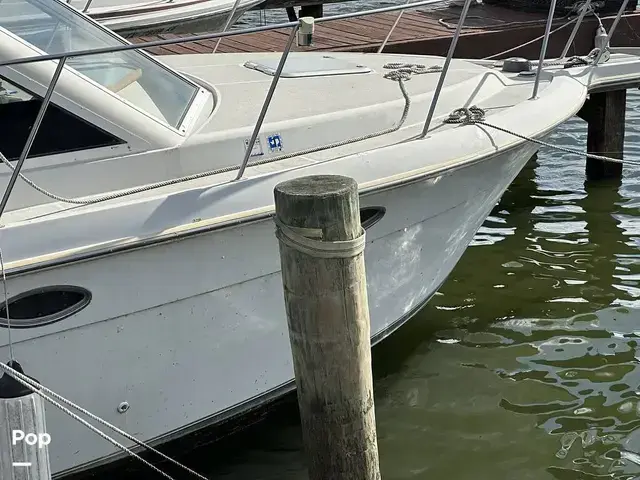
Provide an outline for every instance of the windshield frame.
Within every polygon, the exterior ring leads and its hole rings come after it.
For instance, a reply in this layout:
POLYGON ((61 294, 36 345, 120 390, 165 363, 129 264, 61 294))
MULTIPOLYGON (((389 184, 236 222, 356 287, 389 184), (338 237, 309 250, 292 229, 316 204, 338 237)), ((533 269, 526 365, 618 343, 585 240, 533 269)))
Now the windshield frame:
MULTIPOLYGON (((111 63, 124 53, 123 58, 130 61, 134 65, 146 66, 150 74, 156 75, 161 74, 156 80, 152 80, 147 88, 140 86, 152 103, 162 99, 162 92, 157 88, 164 81, 169 86, 174 85, 185 94, 178 102, 173 110, 178 113, 173 122, 166 116, 156 114, 117 92, 111 92, 113 96, 179 134, 184 135, 197 116, 197 112, 204 103, 209 95, 205 89, 195 81, 163 63, 147 52, 141 49, 133 49, 111 54, 87 55, 83 58, 91 59, 97 62, 111 63), (149 87, 156 87, 155 91, 148 91, 149 87), (105 55, 112 55, 107 62, 105 55)), ((26 32, 33 26, 25 19, 22 25, 14 21, 21 15, 0 17, 0 29, 29 47, 34 51, 35 56, 44 56, 50 54, 61 55, 78 49, 65 47, 55 52, 45 51, 43 47, 34 43, 29 35, 41 33, 50 34, 52 38, 60 33, 57 28, 77 28, 78 34, 96 34, 88 39, 100 44, 96 46, 90 46, 86 50, 114 47, 121 45, 135 45, 72 6, 60 0, 18 0, 13 4, 19 7, 21 3, 35 9, 50 19, 49 27, 38 29, 36 24, 31 34, 26 32), (12 20, 24 30, 18 34, 11 26, 12 20)), ((108 86, 83 72, 81 68, 76 68, 81 61, 74 65, 72 55, 64 69, 69 68, 97 87, 109 91, 108 86)), ((119 67, 113 62, 114 67, 107 67, 103 70, 109 75, 119 67)), ((0 11, 4 2, 5 8, 11 8, 11 0, 0 1, 0 11)))

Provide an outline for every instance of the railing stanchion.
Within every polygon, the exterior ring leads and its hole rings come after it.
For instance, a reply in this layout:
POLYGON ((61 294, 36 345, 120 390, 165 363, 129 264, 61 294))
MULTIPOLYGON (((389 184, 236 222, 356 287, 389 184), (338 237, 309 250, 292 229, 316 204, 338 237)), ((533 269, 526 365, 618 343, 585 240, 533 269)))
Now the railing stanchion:
POLYGON ((280 77, 287 58, 297 34, 300 24, 300 20, 293 27, 285 48, 282 54, 273 79, 262 107, 248 145, 247 144, 245 155, 235 180, 241 179, 248 163, 249 159, 266 114, 280 77))
POLYGON ((433 118, 438 99, 442 89, 449 67, 451 61, 468 12, 472 0, 465 0, 463 8, 453 37, 440 75, 438 81, 430 106, 420 138, 423 138, 427 135, 430 124, 433 118))
MULTIPOLYGON (((237 9, 241 1, 242 0, 235 0, 234 4, 228 18, 222 31, 226 32, 229 27, 237 9)), ((217 40, 215 45, 211 53, 216 53, 222 39, 220 36, 217 40)))
POLYGON ((0 205, 0 218, 5 209, 21 169, 29 153, 45 114, 54 90, 65 64, 67 57, 63 56, 59 61, 49 86, 44 97, 40 108, 34 123, 30 131, 24 147, 3 195, 0 205))
MULTIPOLYGON (((37 55, 8 60, 0 60, 0 67, 19 64, 40 62, 59 59, 63 57, 74 58, 100 54, 120 52, 132 50, 142 50, 157 47, 229 37, 293 27, 298 24, 294 22, 284 22, 265 26, 252 27, 235 30, 194 35, 136 43, 127 43, 106 47, 67 51, 63 53, 37 55)), ((443 0, 422 0, 408 4, 396 5, 363 11, 344 13, 315 19, 316 24, 338 20, 369 16, 378 13, 387 13, 441 3, 443 0)))
POLYGON ((547 21, 545 29, 545 34, 543 38, 536 74, 534 81, 534 85, 532 94, 531 99, 536 99, 537 97, 542 69, 550 35, 551 26, 553 21, 553 18, 557 1, 556 0, 552 0, 550 7, 547 21))
MULTIPOLYGON (((386 36, 381 45, 377 51, 377 53, 381 53, 390 38, 391 35, 395 29, 399 22, 405 10, 400 10, 394 22, 386 36)), ((404 4, 407 5, 411 2, 411 0, 407 0, 408 1, 404 4)))
POLYGON ((566 43, 564 48, 559 58, 566 58, 569 49, 574 40, 580 26, 587 12, 590 10, 591 0, 586 0, 585 4, 582 7, 578 18, 576 23, 573 28, 569 38, 566 43))
POLYGON ((86 13, 88 10, 93 0, 87 0, 87 1, 84 7, 83 8, 82 13, 86 13))
POLYGON ((624 11, 625 11, 629 0, 624 0, 609 31, 605 45, 600 51, 594 62, 595 65, 598 65, 601 58, 609 46, 610 42, 620 20, 624 11))

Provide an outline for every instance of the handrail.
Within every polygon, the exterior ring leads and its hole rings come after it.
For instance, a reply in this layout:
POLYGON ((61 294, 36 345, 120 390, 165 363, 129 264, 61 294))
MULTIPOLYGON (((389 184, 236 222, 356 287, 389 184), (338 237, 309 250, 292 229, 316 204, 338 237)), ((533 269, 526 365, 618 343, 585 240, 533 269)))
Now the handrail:
MULTIPOLYGON (((390 37, 398 24, 405 10, 401 10, 398 14, 394 22, 388 32, 385 38, 377 51, 377 53, 381 53, 390 38, 390 37)), ((411 0, 407 0, 406 4, 410 4, 411 0)))
POLYGON ((580 26, 583 20, 590 8, 591 4, 591 0, 587 0, 583 5, 576 23, 566 43, 560 56, 560 58, 566 58, 568 51, 576 36, 580 26))
MULTIPOLYGON (((173 39, 167 39, 143 43, 118 45, 109 47, 89 49, 15 59, 8 61, 0 62, 0 67, 53 60, 59 60, 57 67, 43 99, 42 104, 9 182, 0 203, 0 218, 5 209, 22 167, 36 136, 56 85, 68 58, 102 54, 141 49, 188 42, 233 36, 288 27, 292 29, 286 46, 280 58, 278 66, 253 131, 242 162, 235 180, 241 179, 248 164, 249 159, 273 96, 292 45, 300 26, 301 18, 297 21, 233 31, 226 31, 173 39)), ((387 7, 320 18, 314 21, 318 23, 405 9, 438 3, 442 0, 424 0, 403 5, 387 7)), ((227 23, 229 23, 232 16, 232 12, 227 23)), ((87 5, 92 1, 88 0, 87 5)))
MULTIPOLYGON (((223 31, 185 37, 159 40, 134 44, 125 44, 106 47, 27 57, 0 62, 0 67, 53 60, 60 60, 48 87, 36 119, 0 203, 0 217, 5 209, 21 169, 34 141, 56 85, 68 58, 142 49, 219 38, 214 49, 214 53, 222 38, 291 27, 291 32, 264 101, 235 180, 241 179, 244 173, 285 64, 300 26, 301 20, 270 25, 229 31, 226 30, 240 1, 236 0, 223 31)), ((424 138, 427 134, 441 92, 472 0, 465 0, 464 5, 441 72, 420 137, 424 138)), ((342 14, 315 19, 315 23, 320 23, 394 11, 400 11, 378 52, 382 51, 405 10, 442 2, 439 0, 425 0, 414 2, 407 0, 406 4, 342 14)), ((545 29, 533 90, 532 99, 536 98, 557 0, 552 0, 545 29)), ((591 0, 587 0, 563 53, 564 57, 590 5, 591 0)), ((607 47, 624 10, 629 0, 624 0, 622 4, 607 38, 607 47)), ((596 59, 595 64, 599 61, 605 49, 603 48, 596 59)), ((90 4, 92 0, 88 0, 86 6, 90 4)))
POLYGON ((624 11, 625 11, 629 0, 623 0, 619 10, 613 23, 609 31, 605 45, 601 49, 594 61, 594 65, 598 65, 601 59, 610 43, 610 42, 624 11))
POLYGON ((423 138, 427 135, 430 124, 434 115, 437 102, 444 84, 445 78, 447 73, 462 29, 472 0, 465 0, 464 6, 457 24, 455 32, 453 37, 440 75, 438 81, 423 128, 422 132, 419 138, 423 138))
MULTIPOLYGON (((237 9, 241 1, 242 0, 235 0, 234 4, 231 10, 223 28, 222 32, 226 32, 228 29, 231 23, 237 9)), ((216 53, 222 39, 222 37, 219 37, 211 53, 216 53)))
MULTIPOLYGON (((286 28, 295 27, 298 23, 294 21, 249 28, 202 34, 185 37, 158 40, 133 44, 125 44, 99 48, 70 51, 62 53, 32 56, 0 62, 0 67, 28 63, 32 63, 60 59, 64 57, 78 57, 157 47, 234 36, 286 28)), ((337 20, 353 18, 375 14, 415 8, 443 2, 441 0, 422 0, 417 2, 374 9, 323 17, 315 19, 315 23, 322 23, 337 20)))
POLYGON ((55 87, 64 67, 66 61, 66 57, 62 57, 59 61, 45 95, 38 113, 27 139, 16 166, 14 170, 0 202, 0 219, 5 209, 21 169, 28 155, 32 145, 38 132, 55 87))
POLYGON ((283 69, 285 63, 301 23, 303 19, 299 19, 297 25, 292 29, 285 48, 281 56, 275 73, 266 97, 264 101, 253 131, 248 145, 247 145, 244 157, 235 180, 241 179, 245 170, 256 140, 263 123, 264 119, 283 69))
POLYGON ((536 77, 535 75, 533 90, 531 99, 536 99, 538 93, 541 76, 542 69, 544 62, 544 57, 545 59, 552 24, 556 6, 557 0, 552 0, 551 3, 545 28, 545 34, 542 43, 540 52, 539 61, 537 66, 536 77))

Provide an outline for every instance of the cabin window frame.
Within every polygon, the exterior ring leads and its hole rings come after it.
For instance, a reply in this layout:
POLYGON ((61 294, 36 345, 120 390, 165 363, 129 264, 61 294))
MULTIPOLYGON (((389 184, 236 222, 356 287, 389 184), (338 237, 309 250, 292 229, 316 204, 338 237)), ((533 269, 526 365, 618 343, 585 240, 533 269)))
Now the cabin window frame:
MULTIPOLYGON (((107 92, 115 98, 181 136, 185 136, 192 126, 207 99, 209 92, 197 81, 167 65, 141 48, 125 52, 114 53, 115 57, 122 53, 142 62, 142 66, 155 70, 162 78, 178 87, 189 87, 192 92, 189 99, 185 101, 185 109, 174 123, 164 115, 158 116, 147 109, 117 93, 110 91, 106 86, 87 75, 67 63, 65 70, 71 69, 77 74, 94 85, 107 92)), ((54 2, 54 6, 46 0, 19 0, 41 13, 69 28, 73 27, 86 26, 75 30, 79 33, 88 34, 88 38, 98 43, 95 47, 123 46, 128 43, 118 35, 97 21, 86 17, 75 8, 63 2, 54 2)), ((51 53, 70 53, 66 48, 62 52, 44 51, 40 47, 9 28, 4 28, 0 24, 0 36, 6 35, 33 51, 34 55, 45 55, 51 53)), ((155 91, 155 100, 152 94, 146 91, 151 100, 154 104, 161 92, 155 91)), ((161 84, 155 84, 154 88, 160 88, 161 84)), ((95 57, 90 54, 87 58, 95 57)), ((80 57, 69 57, 77 59, 80 57)), ((81 34, 78 38, 83 38, 81 34)))
POLYGON ((22 292, 9 298, 4 301, 0 302, 0 329, 5 329, 10 327, 13 329, 31 329, 53 324, 64 320, 77 314, 86 308, 90 304, 93 299, 93 295, 91 291, 81 286, 64 284, 58 285, 57 284, 38 287, 22 292), (52 293, 73 294, 80 296, 80 299, 62 308, 50 313, 32 315, 32 316, 19 315, 15 317, 11 317, 11 306, 17 308, 15 304, 30 298, 42 295, 47 295, 52 293), (7 320, 7 304, 9 305, 8 314, 9 318, 7 320))
MULTIPOLYGON (((89 152, 90 157, 92 152, 105 151, 111 152, 115 149, 125 146, 129 143, 126 139, 107 128, 98 125, 87 118, 76 113, 60 105, 52 98, 48 105, 41 125, 26 160, 31 161, 42 158, 56 157, 60 155, 77 154, 81 152, 89 152), (84 124, 95 132, 111 137, 112 142, 92 145, 83 145, 55 150, 44 151, 33 155, 34 147, 43 128, 46 128, 47 115, 51 115, 52 108, 67 118, 72 119, 75 125, 84 124)), ((43 97, 5 75, 0 75, 0 81, 5 89, 10 86, 9 90, 16 89, 31 97, 28 101, 37 101, 37 106, 31 123, 26 123, 27 132, 17 148, 17 154, 7 154, 5 149, 1 147, 2 142, 0 139, 0 152, 12 163, 18 161, 28 137, 28 132, 32 126, 43 101, 43 97)), ((4 105, 9 105, 13 102, 0 103, 0 117, 4 105)))

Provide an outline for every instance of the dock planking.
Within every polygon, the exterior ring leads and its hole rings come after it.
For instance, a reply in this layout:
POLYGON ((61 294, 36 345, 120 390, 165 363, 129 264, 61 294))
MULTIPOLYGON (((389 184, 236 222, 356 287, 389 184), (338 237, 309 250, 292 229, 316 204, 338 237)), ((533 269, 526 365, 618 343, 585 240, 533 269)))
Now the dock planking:
MULTIPOLYGON (((546 13, 518 11, 498 6, 481 4, 473 7, 470 11, 456 50, 456 57, 481 58, 499 53, 535 39, 543 34, 546 17, 546 13)), ((386 45, 385 52, 394 53, 445 55, 454 32, 461 11, 459 7, 449 6, 437 9, 405 11, 386 45)), ((313 47, 293 47, 293 51, 343 51, 374 52, 380 46, 397 17, 397 11, 316 24, 313 47)), ((217 52, 224 53, 278 52, 284 49, 290 30, 286 28, 223 38, 217 52)), ((616 31, 612 43, 616 46, 640 46, 640 36, 636 32, 640 27, 640 12, 626 12, 616 31)), ((176 45, 150 48, 148 52, 159 55, 198 53, 210 53, 215 46, 216 40, 207 40, 176 45)), ((575 39, 570 54, 587 54, 593 47, 593 40, 598 24, 594 17, 586 18, 575 39)), ((566 25, 570 18, 566 16, 557 16, 554 20, 553 29, 565 26, 551 36, 548 49, 548 56, 559 55, 574 25, 566 25)), ((541 42, 537 40, 508 54, 537 58, 541 42)), ((167 34, 131 38, 132 42, 136 43, 159 39, 184 37, 188 34, 167 34)), ((609 28, 615 15, 602 18, 604 26, 609 28)))

